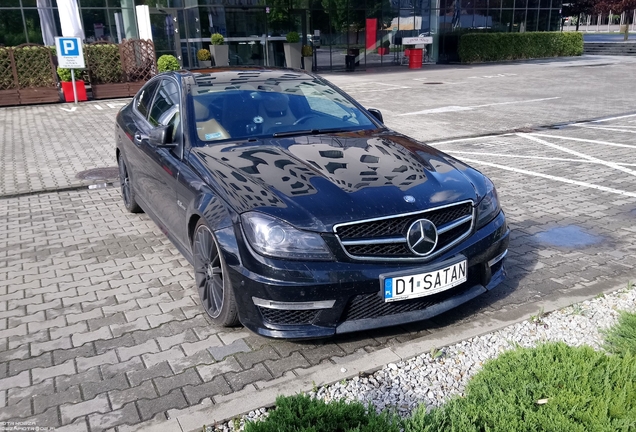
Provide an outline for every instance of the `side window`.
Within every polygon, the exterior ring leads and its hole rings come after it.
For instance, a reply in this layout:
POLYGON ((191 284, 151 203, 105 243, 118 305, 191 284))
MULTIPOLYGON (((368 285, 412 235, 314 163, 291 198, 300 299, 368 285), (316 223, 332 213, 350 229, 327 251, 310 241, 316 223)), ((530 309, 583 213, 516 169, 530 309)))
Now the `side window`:
POLYGON ((155 81, 142 88, 135 101, 135 107, 140 114, 147 119, 150 105, 152 101, 152 98, 158 85, 159 81, 155 81))
POLYGON ((180 138, 180 95, 178 87, 176 83, 169 79, 164 79, 160 85, 151 108, 148 120, 152 126, 171 126, 172 142, 177 142, 180 138))

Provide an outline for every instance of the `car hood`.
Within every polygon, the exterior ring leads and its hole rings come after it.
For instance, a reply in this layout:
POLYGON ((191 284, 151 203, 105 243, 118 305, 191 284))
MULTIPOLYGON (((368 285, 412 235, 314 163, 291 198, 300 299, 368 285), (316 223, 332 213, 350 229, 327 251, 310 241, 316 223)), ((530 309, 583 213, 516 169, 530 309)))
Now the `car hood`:
POLYGON ((195 158, 193 166, 205 171, 201 175, 238 214, 254 210, 280 218, 299 228, 316 231, 331 231, 333 224, 418 211, 469 199, 478 202, 480 198, 479 191, 485 189, 485 179, 481 174, 455 159, 433 148, 394 132, 364 132, 295 137, 236 143, 224 143, 193 148, 189 156, 195 158))

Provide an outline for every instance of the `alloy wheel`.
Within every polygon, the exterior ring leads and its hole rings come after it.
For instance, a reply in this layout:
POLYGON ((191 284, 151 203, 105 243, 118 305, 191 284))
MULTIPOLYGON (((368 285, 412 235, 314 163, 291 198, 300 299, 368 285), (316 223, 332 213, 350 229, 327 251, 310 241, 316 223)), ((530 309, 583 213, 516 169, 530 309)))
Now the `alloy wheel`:
POLYGON ((123 159, 123 156, 120 156, 119 161, 119 174, 122 196, 124 203, 127 208, 131 208, 131 194, 130 179, 128 173, 127 168, 123 159))
POLYGON ((224 298, 224 277, 222 264, 219 249, 213 236, 209 228, 204 225, 200 225, 197 229, 194 235, 193 248, 195 267, 195 278, 200 298, 203 305, 207 312, 212 318, 216 318, 221 314, 224 298))

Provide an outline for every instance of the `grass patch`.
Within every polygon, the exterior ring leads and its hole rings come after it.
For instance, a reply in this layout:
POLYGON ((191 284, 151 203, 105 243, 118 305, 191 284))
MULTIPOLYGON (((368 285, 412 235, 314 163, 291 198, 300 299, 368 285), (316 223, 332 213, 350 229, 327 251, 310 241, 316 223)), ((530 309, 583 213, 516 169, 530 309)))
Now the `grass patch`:
POLYGON ((386 412, 377 415, 373 407, 366 407, 358 402, 347 403, 343 401, 336 401, 329 403, 319 400, 312 399, 305 395, 297 395, 289 397, 279 396, 276 401, 276 409, 270 412, 268 416, 264 421, 246 423, 245 432, 355 432, 401 432, 401 420, 397 415, 386 412))
POLYGON ((631 353, 632 355, 636 355, 636 314, 628 312, 621 312, 617 325, 608 330, 605 335, 605 349, 609 352, 622 356, 631 353))
MULTIPOLYGON (((367 407, 357 402, 336 401, 328 403, 302 395, 277 398, 276 407, 264 421, 246 423, 245 432, 438 432, 467 432, 550 431, 557 432, 636 431, 636 313, 622 312, 616 325, 605 332, 605 347, 610 354, 599 352, 588 346, 572 347, 560 342, 541 345, 535 348, 517 348, 485 363, 484 368, 472 378, 466 388, 464 397, 453 398, 444 405, 429 412, 423 404, 408 419, 401 419, 397 414, 385 412, 378 415, 372 406, 367 407)), ((433 359, 442 355, 442 351, 434 349, 430 352, 433 359)))
POLYGON ((590 347, 571 347, 563 343, 550 343, 532 349, 524 348, 507 352, 485 364, 483 369, 468 384, 465 397, 452 399, 444 406, 427 414, 422 406, 406 423, 405 432, 444 431, 613 431, 636 430, 636 359, 629 351, 623 356, 611 356, 595 351, 590 347))

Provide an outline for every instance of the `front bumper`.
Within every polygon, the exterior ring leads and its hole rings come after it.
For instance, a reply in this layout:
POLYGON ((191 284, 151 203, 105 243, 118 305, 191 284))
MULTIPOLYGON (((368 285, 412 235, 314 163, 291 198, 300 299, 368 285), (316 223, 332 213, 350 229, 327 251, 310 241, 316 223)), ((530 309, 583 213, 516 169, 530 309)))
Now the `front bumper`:
POLYGON ((509 241, 509 232, 504 215, 502 211, 495 219, 462 242, 436 259, 428 263, 368 262, 302 262, 281 260, 261 262, 260 271, 250 271, 246 268, 259 268, 259 265, 229 265, 229 273, 238 303, 239 317, 244 326, 261 335, 269 337, 298 339, 327 337, 337 334, 403 324, 431 318, 470 300, 495 287, 505 279, 504 261, 509 241), (385 303, 381 295, 380 274, 411 270, 415 273, 432 268, 443 268, 447 262, 455 261, 460 254, 468 260, 468 281, 445 292, 416 299, 385 303))

